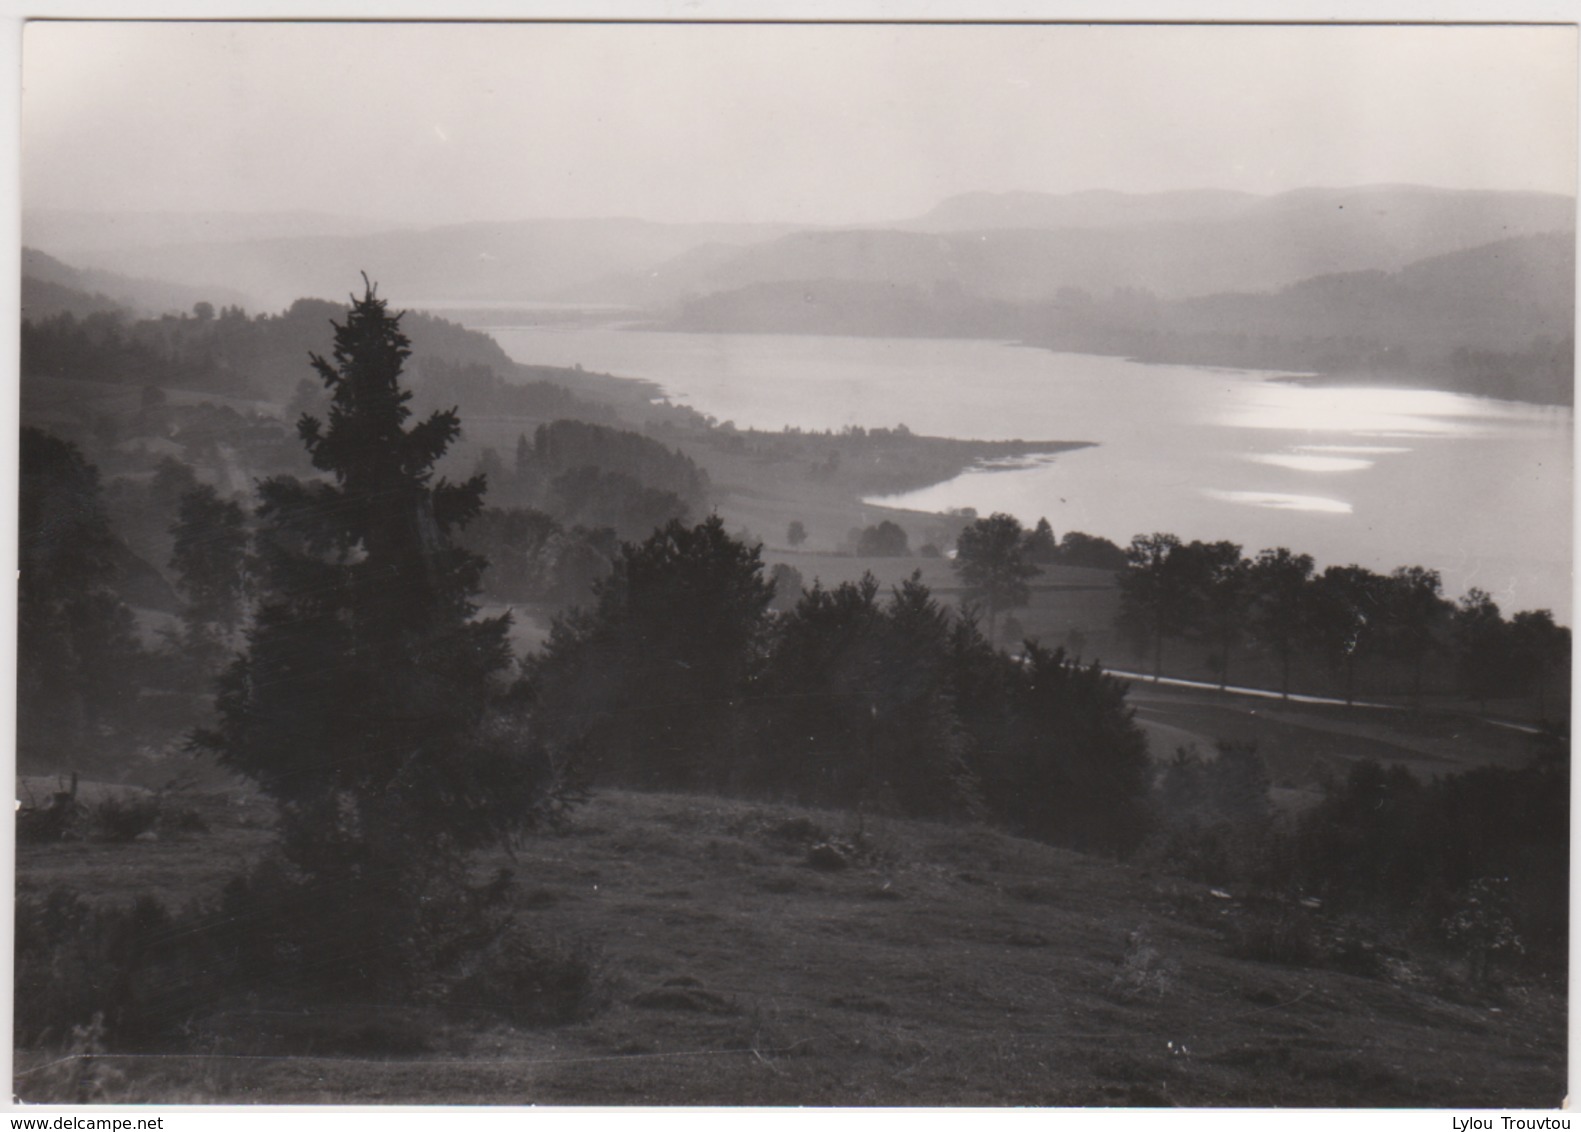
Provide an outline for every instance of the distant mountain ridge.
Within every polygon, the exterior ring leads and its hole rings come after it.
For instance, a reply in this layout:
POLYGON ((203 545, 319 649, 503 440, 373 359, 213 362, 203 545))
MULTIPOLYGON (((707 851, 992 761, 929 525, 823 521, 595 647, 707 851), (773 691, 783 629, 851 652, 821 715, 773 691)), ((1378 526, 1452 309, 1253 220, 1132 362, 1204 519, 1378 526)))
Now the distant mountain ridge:
POLYGON ((288 237, 314 237, 358 235, 414 227, 375 219, 303 210, 257 213, 218 211, 98 211, 46 208, 27 208, 23 214, 23 244, 47 249, 53 254, 69 261, 90 260, 105 249, 162 246, 201 242, 227 242, 288 237))
POLYGON ((758 283, 689 300, 669 326, 693 331, 1000 338, 1077 353, 1122 355, 1153 362, 1285 370, 1393 383, 1422 383, 1490 396, 1546 403, 1573 403, 1576 241, 1572 230, 1515 237, 1416 261, 1394 271, 1370 270, 1315 276, 1274 291, 1222 293, 1171 300, 1127 288, 1104 294, 1069 288, 1053 299, 1017 302, 983 297, 958 288, 899 285, 873 280, 826 279, 758 283))
MULTIPOLYGON (((91 261, 113 272, 70 272, 37 251, 23 267, 35 280, 85 291, 83 299, 31 288, 36 304, 82 303, 95 293, 141 309, 189 309, 199 298, 226 304, 239 290, 279 309, 302 296, 341 298, 358 269, 415 304, 571 302, 643 309, 681 330, 1010 337, 1076 351, 1126 354, 1144 359, 1428 379, 1497 396, 1568 402, 1574 397, 1564 343, 1573 340, 1576 201, 1556 194, 1374 185, 1302 189, 1271 196, 1213 190, 1160 193, 972 193, 950 198, 920 218, 858 229, 767 224, 665 224, 628 219, 491 222, 335 235, 336 218, 315 217, 324 234, 106 247, 91 261), (153 277, 179 281, 158 292, 153 277)), ((278 217, 212 222, 227 231, 279 229, 278 217)))
POLYGON ((446 301, 551 301, 570 289, 608 275, 640 271, 711 244, 741 247, 791 232, 791 225, 663 224, 636 219, 486 222, 361 233, 105 246, 77 258, 120 273, 163 277, 189 283, 220 281, 254 296, 268 308, 280 308, 303 296, 340 300, 358 270, 365 270, 389 292, 446 301))
POLYGON ((795 233, 745 249, 723 261, 678 260, 655 266, 639 278, 605 281, 612 301, 660 304, 761 284, 806 280, 886 283, 898 287, 953 288, 992 302, 1054 301, 1065 288, 1100 294, 1120 289, 1147 291, 1167 300, 1226 292, 1271 291, 1315 276, 1362 270, 1396 270, 1419 260, 1512 236, 1574 229, 1575 201, 1568 197, 1530 193, 1463 192, 1404 186, 1373 186, 1347 190, 1308 190, 1246 201, 1229 194, 1171 194, 1127 199, 1120 194, 1063 198, 1034 196, 984 200, 959 198, 940 207, 956 219, 986 221, 985 209, 1004 221, 1030 225, 1033 212, 1047 219, 1102 212, 1105 224, 1085 227, 989 227, 968 231, 913 231, 903 226, 795 233), (1192 219, 1166 218, 1182 211, 1197 213, 1192 219))
POLYGON ((1574 199, 1562 194, 1508 190, 1458 190, 1408 184, 1373 184, 1344 187, 1308 187, 1267 195, 1230 190, 1201 189, 1138 193, 1098 189, 1059 194, 1025 191, 967 193, 947 198, 921 217, 881 227, 921 231, 973 231, 999 229, 1103 228, 1139 225, 1217 221, 1248 215, 1289 213, 1326 205, 1370 208, 1453 201, 1486 207, 1568 208, 1574 213, 1574 199))
POLYGON ((21 258, 23 316, 39 318, 67 311, 79 316, 99 310, 132 312, 149 315, 191 310, 196 303, 206 301, 216 306, 252 304, 250 297, 228 287, 205 287, 125 275, 115 272, 71 266, 35 248, 23 247, 21 258))
POLYGON ((277 309, 304 295, 340 299, 349 273, 364 268, 393 292, 447 302, 560 301, 664 308, 696 297, 755 285, 808 279, 882 282, 898 287, 957 288, 989 300, 1023 302, 1052 299, 1067 287, 1099 294, 1121 288, 1148 290, 1167 300, 1226 292, 1274 290, 1314 276, 1361 270, 1397 270, 1411 262, 1511 236, 1575 228, 1575 200, 1552 194, 1377 185, 1305 189, 1269 196, 1218 190, 1131 194, 1101 190, 1077 193, 971 193, 947 199, 922 217, 863 227, 820 227, 786 224, 671 224, 629 219, 549 219, 381 228, 342 217, 307 214, 305 233, 292 229, 292 213, 249 218, 220 213, 191 217, 99 217, 31 210, 23 215, 28 244, 58 256, 65 245, 84 249, 64 258, 131 276, 171 279, 186 285, 222 284, 277 309))
POLYGON ((1227 190, 1187 190, 1136 195, 1112 190, 1089 190, 1065 194, 1022 191, 965 193, 948 198, 920 217, 889 226, 918 231, 977 231, 999 229, 1043 229, 1085 227, 1108 227, 1139 223, 1219 219, 1236 214, 1266 199, 1253 194, 1227 190))

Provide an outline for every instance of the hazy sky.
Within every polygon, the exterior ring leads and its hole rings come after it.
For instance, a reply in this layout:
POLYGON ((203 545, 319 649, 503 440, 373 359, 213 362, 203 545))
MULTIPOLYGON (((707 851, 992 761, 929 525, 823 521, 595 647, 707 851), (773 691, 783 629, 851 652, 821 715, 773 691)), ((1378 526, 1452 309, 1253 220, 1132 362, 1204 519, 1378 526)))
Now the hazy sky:
POLYGON ((247 211, 309 209, 408 221, 628 215, 660 220, 773 220, 843 223, 911 217, 959 191, 1220 188, 1268 192, 1303 186, 1390 182, 1575 192, 1577 36, 1566 28, 492 25, 41 23, 26 27, 23 51, 23 205, 102 209, 247 211))

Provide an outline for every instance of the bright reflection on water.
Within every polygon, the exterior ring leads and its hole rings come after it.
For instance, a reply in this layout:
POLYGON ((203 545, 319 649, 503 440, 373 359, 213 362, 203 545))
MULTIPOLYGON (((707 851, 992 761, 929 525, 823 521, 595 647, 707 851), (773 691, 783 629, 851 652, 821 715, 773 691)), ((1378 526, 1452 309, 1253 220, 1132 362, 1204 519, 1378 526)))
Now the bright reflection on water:
POLYGON ((1350 514, 1353 509, 1349 504, 1335 499, 1313 496, 1251 491, 1222 491, 1204 488, 1204 494, 1210 497, 1236 503, 1279 510, 1316 512, 1334 514, 1350 514))
POLYGON ((1327 431, 1361 437, 1378 436, 1386 437, 1468 435, 1483 432, 1506 415, 1497 408, 1499 403, 1433 390, 1352 387, 1312 388, 1280 383, 1261 383, 1251 388, 1233 404, 1224 407, 1221 423, 1233 427, 1274 430, 1327 431))
MULTIPOLYGON (((1045 515, 1058 533, 1078 529, 1125 544, 1134 534, 1166 530, 1189 538, 1239 541, 1249 553, 1276 545, 1312 554, 1321 566, 1354 562, 1379 570, 1417 564, 1439 569, 1450 597, 1476 585, 1495 595, 1507 612, 1547 606, 1569 621, 1573 414, 1567 409, 1500 402, 1431 390, 1316 387, 1251 372, 1137 364, 1120 358, 1065 354, 982 341, 761 335, 692 335, 581 327, 493 331, 503 347, 518 361, 570 366, 652 379, 676 400, 742 427, 824 429, 906 425, 919 434, 989 439, 1083 440, 1097 445, 1058 456, 967 472, 954 480, 882 502, 926 511, 972 506, 982 513, 1009 511, 1030 524, 1045 515)), ((812 530, 812 546, 833 545, 846 532, 812 530)))
POLYGON ((1374 461, 1352 458, 1306 455, 1298 452, 1289 454, 1275 453, 1259 453, 1247 454, 1243 457, 1249 461, 1308 472, 1343 472, 1363 470, 1373 466, 1374 461))
POLYGON ((1302 445, 1296 447, 1296 451, 1309 452, 1324 452, 1366 455, 1393 454, 1409 452, 1410 448, 1400 447, 1353 445, 1302 445))

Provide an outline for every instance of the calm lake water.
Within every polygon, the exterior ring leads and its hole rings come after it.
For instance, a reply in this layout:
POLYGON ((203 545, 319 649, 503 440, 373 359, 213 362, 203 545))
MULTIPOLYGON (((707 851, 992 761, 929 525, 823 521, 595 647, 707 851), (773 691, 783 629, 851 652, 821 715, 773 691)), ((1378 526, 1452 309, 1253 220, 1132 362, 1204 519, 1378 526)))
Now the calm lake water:
POLYGON ((1438 568, 1451 598, 1476 585, 1492 593, 1506 612, 1547 607, 1568 624, 1571 612, 1573 413, 1566 408, 1532 406, 1428 390, 1305 387, 1257 372, 1151 365, 981 341, 662 333, 605 327, 489 329, 517 361, 570 366, 653 380, 675 401, 743 427, 826 429, 904 424, 917 433, 966 438, 1093 441, 1097 446, 1008 469, 970 471, 951 481, 882 502, 930 511, 961 507, 1013 513, 1029 524, 1046 516, 1056 531, 1081 530, 1126 544, 1135 533, 1169 531, 1188 539, 1231 539, 1250 552, 1281 545, 1312 554, 1320 566, 1353 562, 1383 571, 1405 564, 1438 568))

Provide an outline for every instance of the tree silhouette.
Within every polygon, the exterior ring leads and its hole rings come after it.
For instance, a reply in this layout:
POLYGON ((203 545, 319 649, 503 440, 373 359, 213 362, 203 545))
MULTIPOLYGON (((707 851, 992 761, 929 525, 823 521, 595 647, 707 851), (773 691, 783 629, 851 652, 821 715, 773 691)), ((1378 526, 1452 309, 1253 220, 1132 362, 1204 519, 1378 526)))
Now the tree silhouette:
POLYGON ((20 437, 17 618, 19 751, 24 757, 55 765, 77 758, 126 724, 137 694, 134 679, 140 655, 130 612, 113 589, 119 545, 103 510, 97 469, 86 461, 76 446, 34 428, 23 428, 20 437))
POLYGON ((829 591, 816 584, 777 624, 774 646, 760 684, 758 752, 743 770, 747 786, 760 793, 788 794, 805 802, 895 811, 919 817, 969 813, 975 797, 966 768, 966 739, 955 706, 949 660, 952 620, 915 574, 893 589, 888 603, 880 602, 878 583, 869 572, 856 582, 845 582, 829 591))
POLYGON ((1510 630, 1492 597, 1480 588, 1473 588, 1463 596, 1451 615, 1451 632, 1456 670, 1461 692, 1474 699, 1484 708, 1488 699, 1508 689, 1513 672, 1510 630))
POLYGON ((1309 586, 1314 567, 1312 557, 1294 554, 1284 547, 1262 550, 1248 569, 1248 582, 1253 599, 1250 622, 1252 634, 1261 646, 1278 657, 1281 665, 1281 690, 1284 698, 1290 695, 1292 657, 1310 637, 1311 613, 1309 586))
POLYGON ((1057 561, 1059 557, 1059 548, 1051 526, 1046 518, 1040 518, 1033 530, 1027 532, 1024 538, 1024 549, 1029 561, 1039 565, 1045 565, 1057 561))
POLYGON ((188 620, 212 625, 226 634, 237 627, 243 615, 245 595, 245 561, 249 545, 245 512, 237 502, 221 500, 213 487, 202 484, 182 496, 171 532, 173 543, 171 566, 177 575, 177 588, 188 601, 188 620))
POLYGON ((1056 561, 1063 565, 1117 571, 1124 570, 1128 564, 1126 551, 1108 539, 1089 535, 1079 531, 1067 531, 1060 541, 1056 561))
POLYGON ((1127 567, 1119 576, 1121 603, 1117 619, 1121 627, 1143 648, 1151 642, 1153 657, 1153 676, 1156 682, 1161 673, 1161 656, 1164 639, 1182 634, 1193 623, 1193 604, 1200 592, 1190 575, 1188 555, 1183 554, 1181 541, 1172 534, 1156 533, 1150 536, 1136 535, 1126 552, 1127 567))
POLYGON ((774 588, 774 595, 771 605, 772 609, 783 612, 794 609, 801 599, 804 586, 803 575, 795 567, 785 563, 776 563, 770 573, 770 580, 774 588))
POLYGON ((176 520, 168 530, 173 542, 170 565, 176 574, 176 587, 186 601, 181 632, 169 635, 174 648, 177 671, 197 676, 202 681, 207 681, 222 667, 236 643, 236 634, 244 615, 246 599, 246 562, 250 542, 244 509, 234 501, 222 501, 212 486, 200 485, 180 497, 176 520))
POLYGON ((1041 573, 1040 569, 1026 558, 1023 529, 1016 517, 1002 513, 996 513, 985 519, 977 519, 965 528, 958 538, 954 569, 965 588, 967 601, 981 601, 986 607, 988 618, 988 638, 994 642, 997 616, 1002 612, 1026 606, 1030 601, 1029 579, 1041 573))
POLYGON ((1095 663, 1084 668, 1059 649, 1047 650, 1030 642, 1023 662, 1009 672, 1008 723, 1003 747, 982 757, 984 789, 1011 828, 1025 835, 1084 850, 1125 851, 1135 847, 1147 827, 1145 799, 1152 775, 1146 740, 1125 701, 1127 684, 1102 672, 1095 663))
POLYGON ((1439 634, 1452 608, 1441 595, 1441 579, 1437 571, 1417 566, 1396 568, 1389 576, 1383 588, 1383 604, 1388 635, 1392 649, 1410 662, 1412 670, 1412 702, 1420 705, 1427 656, 1439 647, 1439 634))
POLYGON ((1516 681, 1535 697, 1539 718, 1548 719, 1547 698, 1550 684, 1557 682, 1561 688, 1568 686, 1567 672, 1571 651, 1571 632, 1567 627, 1556 625, 1549 610, 1516 612, 1510 623, 1510 651, 1516 681))
POLYGON ((1195 590, 1189 605, 1189 612, 1193 620, 1192 630, 1198 639, 1208 642, 1214 649, 1213 659, 1221 690, 1227 686, 1231 655, 1243 635, 1248 583, 1249 564, 1243 559, 1240 545, 1224 541, 1209 544, 1194 541, 1176 553, 1183 553, 1188 560, 1184 568, 1187 583, 1195 590))
POLYGON ((868 526, 861 531, 855 552, 862 557, 902 557, 910 554, 908 537, 903 528, 891 521, 885 520, 875 526, 868 526))
POLYGON ((1313 580, 1311 615, 1312 640, 1330 665, 1343 673, 1344 696, 1348 704, 1354 701, 1356 669, 1360 661, 1376 651, 1385 626, 1384 589, 1387 581, 1373 572, 1357 565, 1329 566, 1313 580))
POLYGON ((484 483, 433 483, 431 470, 460 432, 455 412, 440 412, 411 427, 400 377, 409 342, 370 284, 335 330, 334 362, 313 355, 312 364, 331 395, 328 423, 304 416, 297 429, 324 481, 273 478, 259 487, 258 606, 245 651, 220 678, 218 725, 194 741, 254 780, 279 803, 283 854, 319 896, 312 908, 319 970, 387 985, 414 962, 402 949, 422 933, 433 883, 451 895, 463 889, 465 852, 523 828, 539 815, 546 777, 532 752, 490 730, 486 716, 499 677, 510 662, 507 617, 476 619, 473 599, 484 562, 452 544, 450 535, 479 511, 484 483))
POLYGON ((608 781, 663 787, 708 785, 719 761, 729 754, 735 705, 758 656, 772 589, 763 576, 759 550, 731 539, 717 514, 693 528, 674 520, 642 543, 622 545, 608 576, 594 584, 595 605, 557 618, 545 649, 530 659, 527 670, 538 722, 559 751, 585 758, 589 773, 608 781))

